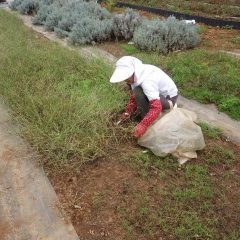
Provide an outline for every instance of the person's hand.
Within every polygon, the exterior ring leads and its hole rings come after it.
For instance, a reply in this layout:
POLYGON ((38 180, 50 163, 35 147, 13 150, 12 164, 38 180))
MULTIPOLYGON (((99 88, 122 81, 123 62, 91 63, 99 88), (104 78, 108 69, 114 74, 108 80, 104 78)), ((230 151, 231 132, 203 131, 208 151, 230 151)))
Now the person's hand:
POLYGON ((147 126, 143 124, 140 123, 135 127, 134 132, 134 137, 138 138, 142 136, 146 131, 147 130, 147 126))
POLYGON ((130 118, 130 114, 126 112, 122 113, 120 118, 121 122, 123 122, 130 118))

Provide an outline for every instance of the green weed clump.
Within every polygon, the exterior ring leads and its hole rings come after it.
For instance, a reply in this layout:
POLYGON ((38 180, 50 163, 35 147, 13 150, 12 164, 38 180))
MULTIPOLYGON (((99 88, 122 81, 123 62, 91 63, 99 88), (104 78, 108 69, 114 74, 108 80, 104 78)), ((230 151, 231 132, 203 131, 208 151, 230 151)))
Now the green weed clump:
POLYGON ((19 21, 12 15, 4 11, 0 11, 0 32, 5 34, 0 34, 0 57, 1 61, 0 68, 0 93, 6 103, 13 111, 14 115, 23 128, 23 134, 27 139, 47 160, 49 164, 56 166, 64 164, 88 161, 107 154, 108 148, 111 144, 116 144, 116 140, 114 136, 117 134, 112 126, 111 113, 115 112, 119 108, 122 103, 119 99, 122 99, 121 92, 118 88, 113 88, 108 81, 111 70, 108 66, 99 61, 87 61, 81 57, 76 53, 63 48, 55 44, 47 42, 31 32, 19 21))
POLYGON ((181 53, 172 57, 167 64, 167 68, 170 71, 173 78, 181 90, 182 94, 189 98, 193 98, 204 103, 215 103, 220 110, 227 113, 231 117, 235 119, 240 119, 240 113, 239 106, 240 100, 239 96, 240 88, 240 79, 239 75, 240 67, 240 60, 222 53, 213 53, 202 50, 198 50, 187 53, 181 53))

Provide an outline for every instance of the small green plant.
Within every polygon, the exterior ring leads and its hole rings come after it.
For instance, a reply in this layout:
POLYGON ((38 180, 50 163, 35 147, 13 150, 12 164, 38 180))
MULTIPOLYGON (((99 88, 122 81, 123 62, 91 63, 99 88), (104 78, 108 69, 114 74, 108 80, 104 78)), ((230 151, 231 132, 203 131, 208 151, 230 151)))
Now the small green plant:
POLYGON ((235 96, 229 96, 221 100, 219 107, 220 110, 225 112, 233 118, 235 119, 239 119, 240 117, 240 98, 235 96))
POLYGON ((127 55, 131 55, 136 54, 139 52, 139 48, 138 50, 134 45, 128 44, 120 44, 120 46, 119 46, 127 55))
POLYGON ((106 9, 111 12, 113 12, 115 8, 115 2, 112 0, 104 0, 105 6, 106 4, 106 9))
POLYGON ((208 124, 201 122, 202 123, 198 123, 198 124, 201 128, 204 134, 205 135, 210 138, 217 139, 219 139, 220 135, 222 131, 220 129, 212 127, 211 128, 208 124))

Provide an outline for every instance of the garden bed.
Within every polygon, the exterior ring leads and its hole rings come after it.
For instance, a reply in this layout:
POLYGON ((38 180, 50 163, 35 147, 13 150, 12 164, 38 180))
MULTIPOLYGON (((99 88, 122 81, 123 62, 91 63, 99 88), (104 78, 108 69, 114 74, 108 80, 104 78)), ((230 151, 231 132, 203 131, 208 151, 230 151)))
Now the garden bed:
POLYGON ((144 0, 122 0, 120 1, 114 0, 114 2, 132 3, 132 4, 162 8, 168 10, 173 11, 200 16, 210 17, 224 19, 233 19, 238 21, 240 17, 240 5, 239 1, 235 0, 230 2, 226 0, 215 1, 213 0, 204 0, 198 1, 192 0, 190 1, 186 0, 180 2, 176 0, 165 0, 161 1, 151 0, 146 1, 144 0))

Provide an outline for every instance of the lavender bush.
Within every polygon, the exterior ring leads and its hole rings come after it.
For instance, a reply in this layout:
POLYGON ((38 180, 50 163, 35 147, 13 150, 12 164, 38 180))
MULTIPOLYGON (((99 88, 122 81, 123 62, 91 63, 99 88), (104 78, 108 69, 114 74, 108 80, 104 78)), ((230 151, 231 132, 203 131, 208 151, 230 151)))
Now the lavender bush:
POLYGON ((33 24, 43 25, 48 30, 54 31, 58 37, 62 38, 66 37, 74 44, 92 44, 115 38, 128 40, 133 39, 137 47, 144 50, 158 51, 163 53, 195 47, 199 41, 196 26, 187 24, 183 21, 179 21, 174 17, 169 17, 166 21, 154 20, 143 20, 137 13, 130 9, 126 9, 124 13, 113 16, 110 12, 103 8, 94 0, 90 1, 78 0, 14 0, 11 5, 11 8, 16 10, 23 14, 36 13, 33 19, 33 24))
POLYGON ((197 45, 199 41, 199 38, 196 26, 191 24, 187 24, 183 21, 179 21, 174 17, 170 17, 164 21, 156 20, 145 20, 139 28, 134 32, 134 36, 133 40, 137 47, 143 50, 155 51, 164 53, 165 54, 172 51, 188 49, 193 47, 197 45))
POLYGON ((133 35, 136 28, 141 25, 142 20, 139 14, 135 12, 131 9, 126 9, 124 13, 120 14, 116 14, 113 18, 113 28, 114 34, 116 38, 129 40, 133 38, 133 35))

